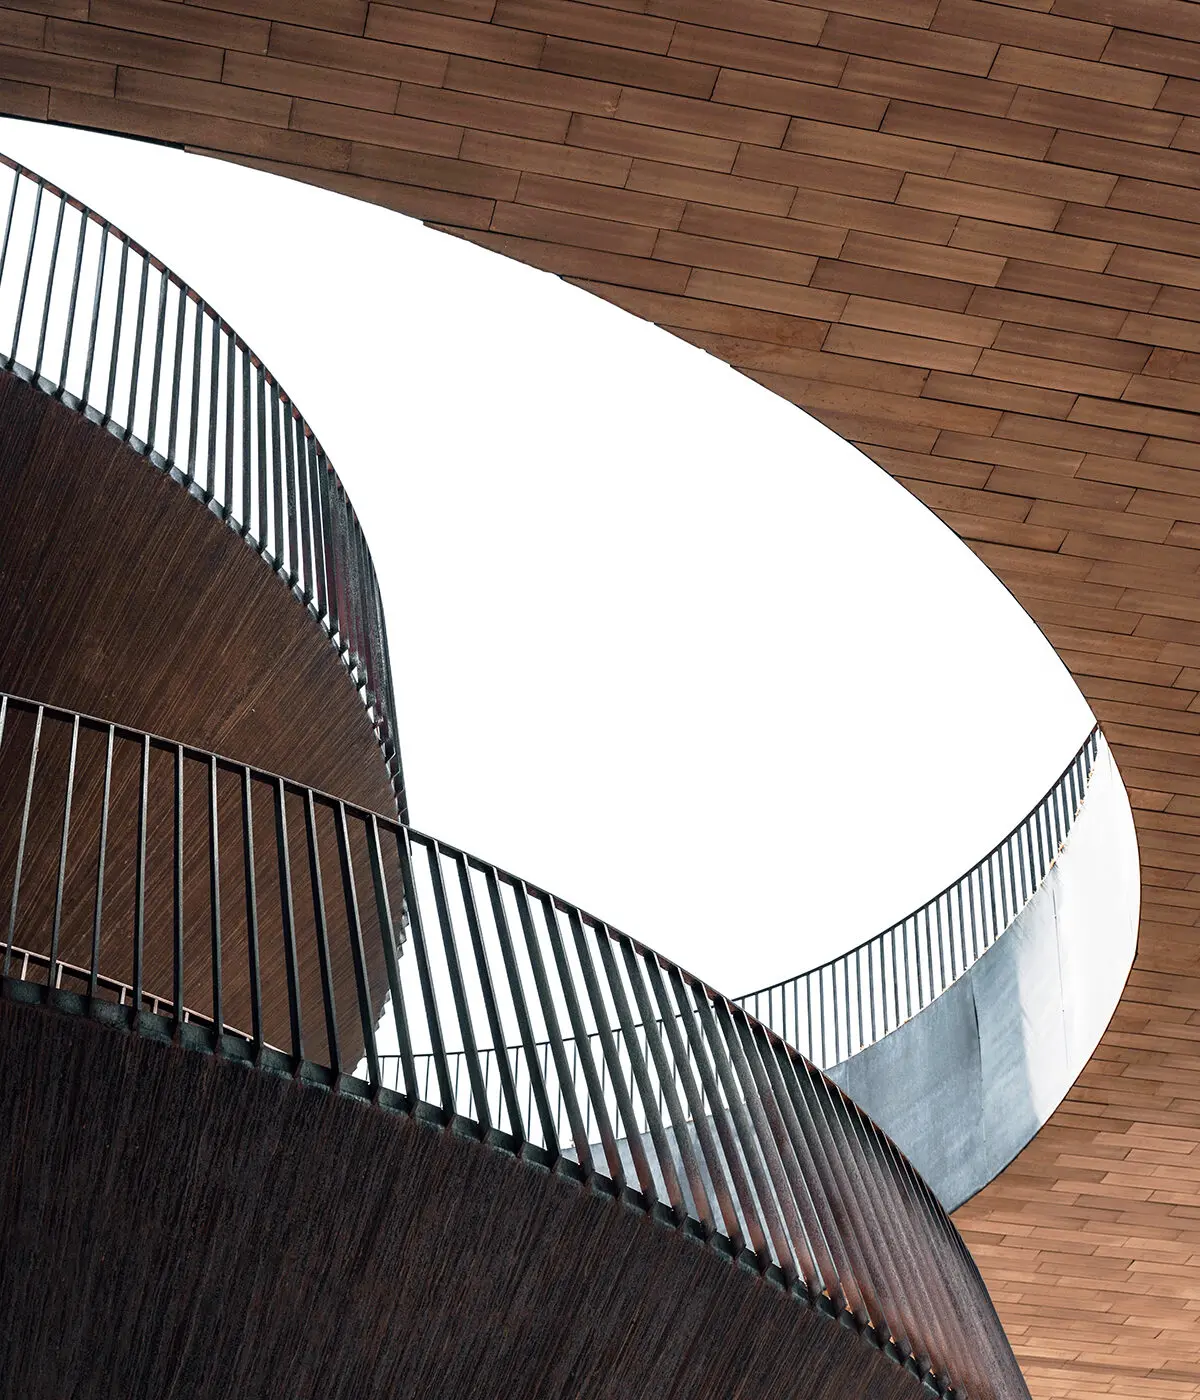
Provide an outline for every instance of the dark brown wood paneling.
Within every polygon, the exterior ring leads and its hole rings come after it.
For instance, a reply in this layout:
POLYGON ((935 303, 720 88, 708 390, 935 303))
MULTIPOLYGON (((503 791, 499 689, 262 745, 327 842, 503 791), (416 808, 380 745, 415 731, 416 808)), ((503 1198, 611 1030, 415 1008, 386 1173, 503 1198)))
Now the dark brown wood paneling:
POLYGON ((1149 1392, 1175 1400, 1200 1398, 1200 1205, 1196 1059, 1174 1044, 1200 1016, 1189 968, 1200 918, 1200 428, 1200 303, 1199 8, 1176 0, 837 0, 832 4, 666 0, 581 4, 574 0, 457 0, 311 5, 289 14, 267 0, 222 0, 221 9, 153 0, 1 0, 0 108, 188 145, 399 209, 569 278, 715 352, 815 415, 915 489, 1001 577, 1059 649, 1104 726, 1135 802, 1144 889, 1142 941, 1134 987, 1094 1064, 1045 1133, 963 1216, 1038 1400, 1149 1392), (249 118, 253 101, 288 100, 287 127, 249 118), (382 82, 399 84, 394 109, 380 113, 382 82), (212 50, 228 65, 219 84, 205 68, 212 50), (319 75, 319 107, 298 85, 319 75))
POLYGON ((28 1400, 153 1395, 168 1400, 250 1394, 262 1400, 524 1399, 661 1400, 661 1396, 756 1400, 915 1400, 925 1391, 915 1378, 851 1331, 649 1216, 469 1139, 298 1082, 49 1011, 0 1001, 0 1120, 23 1125, 0 1141, 0 1367, 7 1393, 28 1400))
POLYGON ((100 427, 9 374, 0 374, 0 590, 5 602, 5 623, 0 639, 0 690, 60 705, 260 766, 379 812, 396 813, 386 768, 361 700, 326 634, 261 558, 188 492, 100 427))

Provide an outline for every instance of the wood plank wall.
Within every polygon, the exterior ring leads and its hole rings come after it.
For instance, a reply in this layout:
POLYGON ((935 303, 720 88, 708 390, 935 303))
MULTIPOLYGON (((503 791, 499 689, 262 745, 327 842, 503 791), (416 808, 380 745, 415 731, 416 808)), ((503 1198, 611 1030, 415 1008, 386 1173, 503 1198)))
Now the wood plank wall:
POLYGON ((1014 1167, 959 1214, 1038 1397, 1200 1397, 1200 971, 1195 932, 1200 894, 1200 4, 1176 0, 830 0, 818 6, 775 0, 416 0, 406 5, 333 0, 0 0, 0 110, 150 137, 259 165, 390 206, 566 277, 714 352, 822 419, 922 497, 1004 580, 1056 644, 1104 725, 1135 803, 1143 861, 1144 911, 1138 968, 1111 1032, 1066 1105, 1014 1167))

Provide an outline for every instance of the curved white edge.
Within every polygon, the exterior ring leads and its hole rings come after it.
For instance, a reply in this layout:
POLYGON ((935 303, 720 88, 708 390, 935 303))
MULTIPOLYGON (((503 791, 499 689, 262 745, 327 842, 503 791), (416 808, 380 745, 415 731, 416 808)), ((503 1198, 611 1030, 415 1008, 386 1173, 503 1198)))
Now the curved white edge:
POLYGON ((994 945, 945 993, 903 1026, 827 1073, 894 1139, 950 1212, 990 1182, 1017 1156, 1058 1107, 1096 1048, 1120 999, 1136 950, 1140 897, 1138 850, 1129 800, 1107 745, 1103 742, 1084 802, 1063 852, 1036 895, 994 945))

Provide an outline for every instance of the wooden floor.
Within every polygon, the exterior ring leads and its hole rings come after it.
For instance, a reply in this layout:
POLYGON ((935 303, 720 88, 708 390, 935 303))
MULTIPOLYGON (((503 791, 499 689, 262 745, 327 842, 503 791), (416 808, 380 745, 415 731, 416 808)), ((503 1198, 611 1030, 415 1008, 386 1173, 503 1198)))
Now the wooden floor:
POLYGON ((1004 580, 1058 648, 1104 725, 1136 808, 1145 889, 1138 970, 1109 1037, 1065 1107, 1006 1175, 961 1213, 1040 1400, 1109 1394, 1200 1397, 1200 1060, 1190 1041, 1200 1023, 1200 970, 1195 960, 1200 868, 1200 5, 1174 0, 831 0, 817 7, 781 0, 421 0, 408 6, 352 0, 0 0, 0 109, 175 142, 287 173, 402 210, 567 277, 711 350, 817 416, 920 495, 1004 580))

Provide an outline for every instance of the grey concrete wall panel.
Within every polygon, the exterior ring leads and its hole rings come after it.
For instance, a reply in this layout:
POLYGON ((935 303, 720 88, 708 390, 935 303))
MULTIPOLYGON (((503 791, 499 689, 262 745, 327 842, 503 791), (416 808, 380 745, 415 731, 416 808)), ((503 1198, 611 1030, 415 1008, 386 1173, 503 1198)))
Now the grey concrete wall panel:
POLYGON ((1113 1013, 1134 959, 1140 898, 1137 847, 1128 799, 1108 748, 1104 745, 1068 846, 1031 902, 1002 936, 951 988, 913 1019, 829 1073, 899 1144, 950 1211, 993 1179, 1017 1155, 1053 1113, 1090 1057, 1113 1013))

